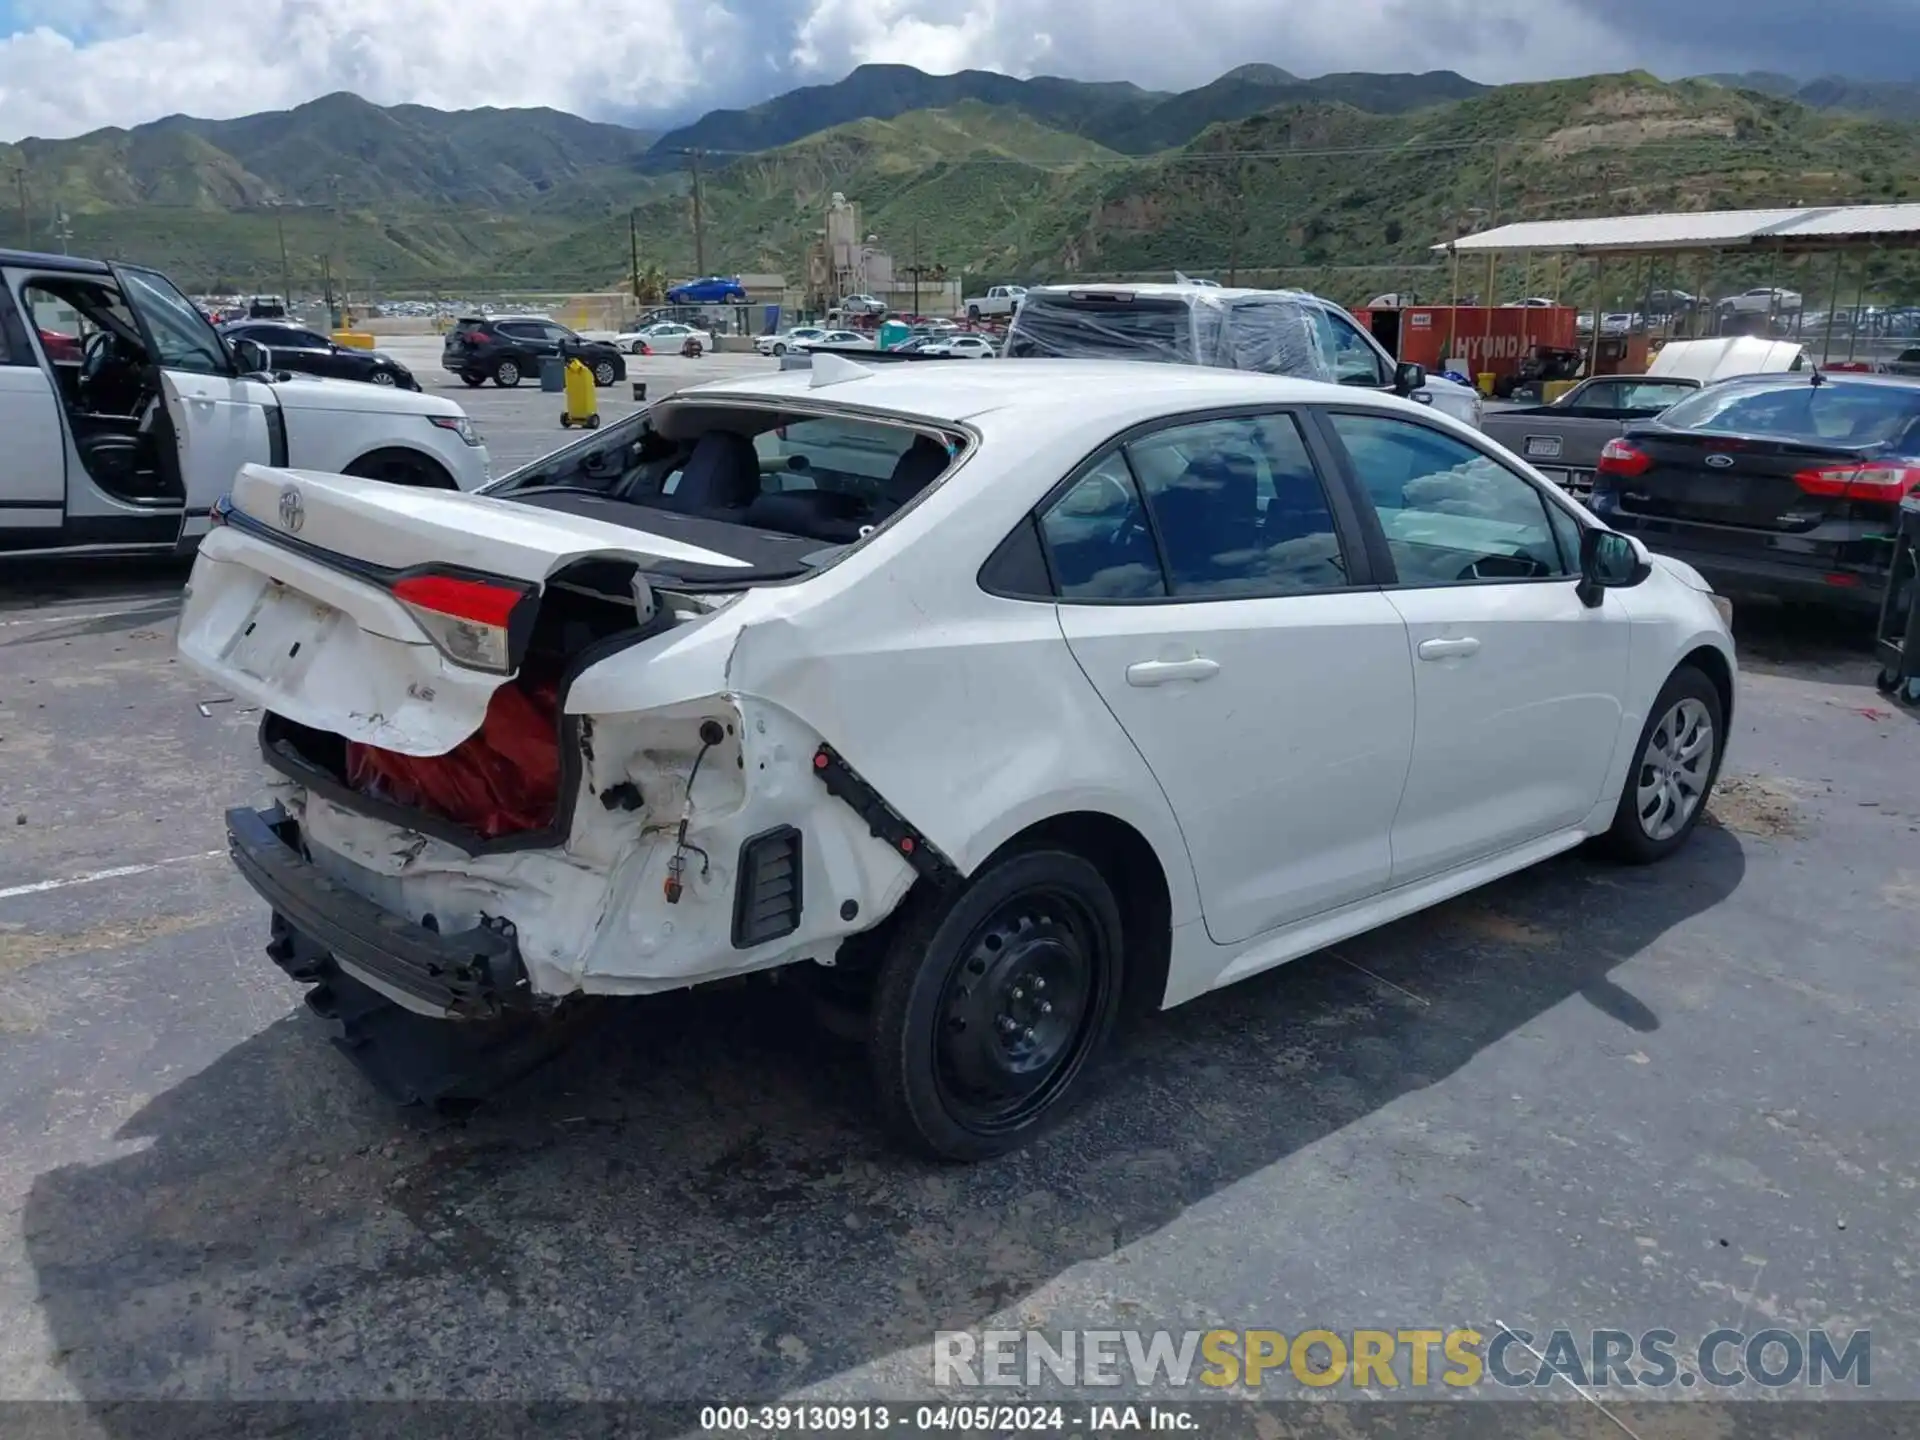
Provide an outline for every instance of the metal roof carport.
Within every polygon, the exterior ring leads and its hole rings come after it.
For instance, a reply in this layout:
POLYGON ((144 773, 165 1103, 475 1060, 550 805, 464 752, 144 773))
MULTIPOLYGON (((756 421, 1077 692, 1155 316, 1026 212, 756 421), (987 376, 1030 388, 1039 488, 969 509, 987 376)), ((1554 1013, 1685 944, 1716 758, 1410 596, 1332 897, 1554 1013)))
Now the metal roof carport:
POLYGON ((1464 255, 1487 255, 1490 266, 1500 255, 1533 252, 1592 257, 1595 264, 1595 310, 1592 341, 1596 354, 1600 335, 1600 279, 1607 257, 1693 254, 1786 256, 1834 252, 1833 300, 1829 304, 1824 347, 1830 351, 1845 252, 1859 248, 1920 247, 1920 203, 1690 212, 1511 223, 1432 246, 1453 260, 1455 294, 1459 259, 1464 255))

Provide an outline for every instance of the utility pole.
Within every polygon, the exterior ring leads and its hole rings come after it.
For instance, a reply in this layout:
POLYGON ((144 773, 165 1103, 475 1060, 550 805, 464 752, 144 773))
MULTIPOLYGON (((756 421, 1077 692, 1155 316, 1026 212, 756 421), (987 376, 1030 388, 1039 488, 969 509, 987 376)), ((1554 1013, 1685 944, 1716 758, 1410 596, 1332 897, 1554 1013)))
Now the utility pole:
POLYGON ((705 277, 706 271, 704 236, 703 190, 700 164, 705 152, 697 147, 684 152, 690 160, 692 184, 692 213, 694 237, 696 277, 705 277))
POLYGON ((281 262, 283 287, 282 302, 290 311, 293 304, 290 264, 284 228, 284 217, 276 215, 276 222, 281 262))
POLYGON ((920 316, 920 293, 921 263, 919 245, 919 223, 917 217, 913 223, 911 234, 913 289, 913 312, 916 318, 920 316))
POLYGON ((21 242, 24 249, 31 249, 31 224, 27 182, 27 172, 24 163, 16 164, 15 170, 21 226, 21 242))
POLYGON ((62 208, 55 206, 52 223, 53 232, 60 241, 62 255, 70 254, 69 245, 72 235, 68 214, 62 208))
POLYGON ((641 277, 639 263, 637 237, 637 207, 631 207, 629 211, 629 225, 631 280, 632 292, 637 306, 641 301, 641 277))

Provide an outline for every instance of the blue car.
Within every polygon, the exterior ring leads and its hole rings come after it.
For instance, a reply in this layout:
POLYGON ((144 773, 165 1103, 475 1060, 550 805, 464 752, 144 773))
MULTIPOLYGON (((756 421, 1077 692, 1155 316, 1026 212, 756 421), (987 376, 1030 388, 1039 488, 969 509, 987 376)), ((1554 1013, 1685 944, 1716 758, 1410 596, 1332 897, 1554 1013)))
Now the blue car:
POLYGON ((687 282, 670 288, 665 297, 670 304, 697 304, 720 303, 745 304, 748 298, 746 290, 739 278, 713 276, 687 282))

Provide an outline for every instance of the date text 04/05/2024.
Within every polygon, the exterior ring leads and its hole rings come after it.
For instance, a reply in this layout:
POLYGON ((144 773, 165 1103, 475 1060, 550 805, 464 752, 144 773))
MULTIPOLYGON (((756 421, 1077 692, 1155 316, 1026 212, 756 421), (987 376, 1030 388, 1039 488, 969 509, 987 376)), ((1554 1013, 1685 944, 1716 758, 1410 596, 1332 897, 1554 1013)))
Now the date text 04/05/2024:
POLYGON ((1123 1403, 1090 1405, 1016 1404, 972 1403, 906 1404, 718 1405, 701 1409, 700 1430, 710 1434, 760 1435, 905 1431, 928 1433, 1052 1433, 1074 1431, 1108 1433, 1131 1430, 1190 1433, 1198 1430, 1198 1420, 1190 1409, 1174 1406, 1123 1403))

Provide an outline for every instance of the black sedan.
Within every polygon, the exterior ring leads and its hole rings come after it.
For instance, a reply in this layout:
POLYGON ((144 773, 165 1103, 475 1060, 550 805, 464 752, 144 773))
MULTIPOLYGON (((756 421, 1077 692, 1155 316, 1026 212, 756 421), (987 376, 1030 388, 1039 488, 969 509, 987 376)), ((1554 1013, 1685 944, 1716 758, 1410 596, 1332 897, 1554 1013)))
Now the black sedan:
POLYGON ((1764 595, 1863 611, 1876 608, 1885 585, 1900 501, 1920 485, 1920 383, 1897 377, 1813 372, 1739 378, 1706 387, 1652 420, 1631 425, 1600 452, 1590 506, 1610 527, 1639 536, 1650 549, 1691 564, 1723 593, 1764 595))
POLYGON ((350 380, 415 391, 422 388, 408 368, 389 357, 377 352, 343 346, 316 332, 284 323, 260 321, 241 321, 220 326, 220 332, 230 340, 247 339, 265 348, 272 369, 350 380))

